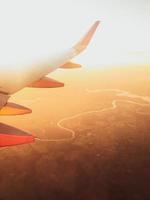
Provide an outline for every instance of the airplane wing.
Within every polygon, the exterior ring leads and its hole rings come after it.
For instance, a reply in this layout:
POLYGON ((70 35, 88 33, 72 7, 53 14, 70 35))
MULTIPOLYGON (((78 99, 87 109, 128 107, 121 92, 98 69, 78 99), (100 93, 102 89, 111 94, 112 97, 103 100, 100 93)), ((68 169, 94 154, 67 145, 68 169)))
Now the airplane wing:
MULTIPOLYGON (((57 66, 57 65, 51 70, 56 69, 60 67, 65 69, 74 68, 78 68, 82 66, 79 64, 74 63, 70 62, 71 59, 79 54, 84 51, 90 42, 100 22, 101 21, 96 21, 90 29, 82 39, 70 49, 66 53, 63 57, 61 63, 65 63, 61 66, 57 66)), ((23 131, 13 127, 0 123, 0 147, 9 146, 20 144, 29 143, 34 141, 34 137, 23 131)), ((32 112, 31 109, 13 103, 9 103, 7 102, 10 96, 6 93, 0 92, 0 115, 18 115, 30 113, 32 112)), ((36 77, 36 74, 33 74, 33 80, 37 80, 38 81, 34 81, 27 87, 43 88, 47 88, 62 87, 65 85, 62 83, 44 76, 40 79, 36 77)), ((44 70, 45 68, 46 72, 50 71, 47 68, 47 64, 46 62, 44 70)), ((42 71, 44 66, 42 64, 42 71)), ((40 71, 40 69, 37 70, 40 71)))
MULTIPOLYGON (((70 60, 74 57, 78 55, 84 51, 86 49, 90 42, 93 37, 94 33, 95 33, 97 28, 100 23, 100 21, 96 21, 85 35, 83 38, 70 49, 67 51, 66 55, 67 56, 63 58, 66 60, 70 60)), ((44 77, 36 81, 31 83, 28 87, 43 88, 48 88, 63 87, 64 85, 63 83, 56 81, 52 79, 48 79, 47 77, 44 77)), ((79 68, 82 66, 79 64, 77 64, 70 61, 68 61, 61 66, 56 66, 55 70, 56 69, 58 68, 69 69, 79 68)))

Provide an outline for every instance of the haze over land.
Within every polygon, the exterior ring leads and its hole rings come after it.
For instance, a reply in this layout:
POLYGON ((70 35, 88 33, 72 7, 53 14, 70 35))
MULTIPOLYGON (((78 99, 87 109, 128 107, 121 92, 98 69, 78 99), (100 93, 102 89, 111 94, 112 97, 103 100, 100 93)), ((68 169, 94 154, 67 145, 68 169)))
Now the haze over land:
POLYGON ((141 66, 131 66, 104 68, 97 68, 73 70, 59 70, 50 76, 67 84, 64 88, 50 89, 31 89, 27 88, 19 92, 11 98, 11 101, 28 107, 32 109, 33 113, 29 115, 9 117, 0 117, 2 122, 27 130, 39 138, 50 139, 58 139, 54 142, 36 141, 32 144, 1 149, 0 154, 1 165, 0 166, 0 197, 5 200, 30 199, 34 200, 41 199, 80 199, 96 200, 101 199, 106 200, 149 199, 149 171, 150 163, 149 159, 150 145, 150 136, 149 131, 150 113, 149 98, 150 94, 149 79, 150 67, 145 65, 141 66), (75 137, 71 140, 67 140, 72 136, 70 132, 58 127, 58 122, 67 117, 72 117, 61 124, 64 127, 75 132, 75 137), (113 109, 112 102, 116 101, 117 108, 113 109), (118 95, 122 91, 127 91, 126 95, 118 95), (74 117, 74 116, 81 113, 80 116, 74 117), (66 139, 66 141, 61 141, 61 139, 66 139))

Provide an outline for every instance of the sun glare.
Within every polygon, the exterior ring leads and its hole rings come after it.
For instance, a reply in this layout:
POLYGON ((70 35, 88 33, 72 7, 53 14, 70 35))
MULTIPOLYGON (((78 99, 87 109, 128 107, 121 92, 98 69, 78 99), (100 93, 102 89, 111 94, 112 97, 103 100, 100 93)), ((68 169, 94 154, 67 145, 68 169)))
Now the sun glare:
POLYGON ((96 20, 101 20, 101 24, 91 44, 88 48, 89 49, 75 60, 82 63, 85 65, 94 64, 108 64, 124 62, 150 62, 149 56, 146 56, 142 54, 134 56, 128 54, 129 52, 140 51, 149 51, 150 43, 148 39, 150 34, 149 22, 150 20, 148 5, 144 4, 136 3, 136 8, 134 3, 126 2, 119 3, 119 1, 99 1, 95 0, 91 1, 71 1, 67 0, 59 1, 57 0, 52 2, 47 0, 43 1, 30 0, 24 1, 15 0, 13 1, 5 1, 1 2, 0 11, 0 26, 1 30, 0 35, 0 52, 1 56, 0 63, 2 65, 9 64, 24 63, 27 61, 33 60, 47 56, 64 49, 69 48, 82 37, 92 23, 96 20), (77 11, 77 15, 72 14, 73 10, 77 11))

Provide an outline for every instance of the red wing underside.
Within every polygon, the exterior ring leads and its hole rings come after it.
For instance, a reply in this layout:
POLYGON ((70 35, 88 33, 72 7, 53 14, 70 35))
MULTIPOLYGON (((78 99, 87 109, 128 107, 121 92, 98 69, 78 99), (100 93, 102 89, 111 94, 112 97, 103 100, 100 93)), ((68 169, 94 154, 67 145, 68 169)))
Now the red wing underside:
POLYGON ((31 135, 25 132, 24 131, 11 126, 3 124, 4 123, 0 123, 0 147, 12 146, 17 145, 23 144, 30 143, 34 142, 35 139, 34 136, 31 135))

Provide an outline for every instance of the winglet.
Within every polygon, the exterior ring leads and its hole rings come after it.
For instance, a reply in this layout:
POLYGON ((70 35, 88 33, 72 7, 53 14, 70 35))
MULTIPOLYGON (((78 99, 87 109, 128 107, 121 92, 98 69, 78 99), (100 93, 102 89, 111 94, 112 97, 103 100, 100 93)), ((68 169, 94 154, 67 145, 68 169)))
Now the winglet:
POLYGON ((96 21, 92 26, 90 29, 82 39, 73 47, 76 51, 77 55, 78 54, 81 52, 87 47, 91 40, 93 36, 96 31, 96 30, 100 23, 100 21, 96 21))

